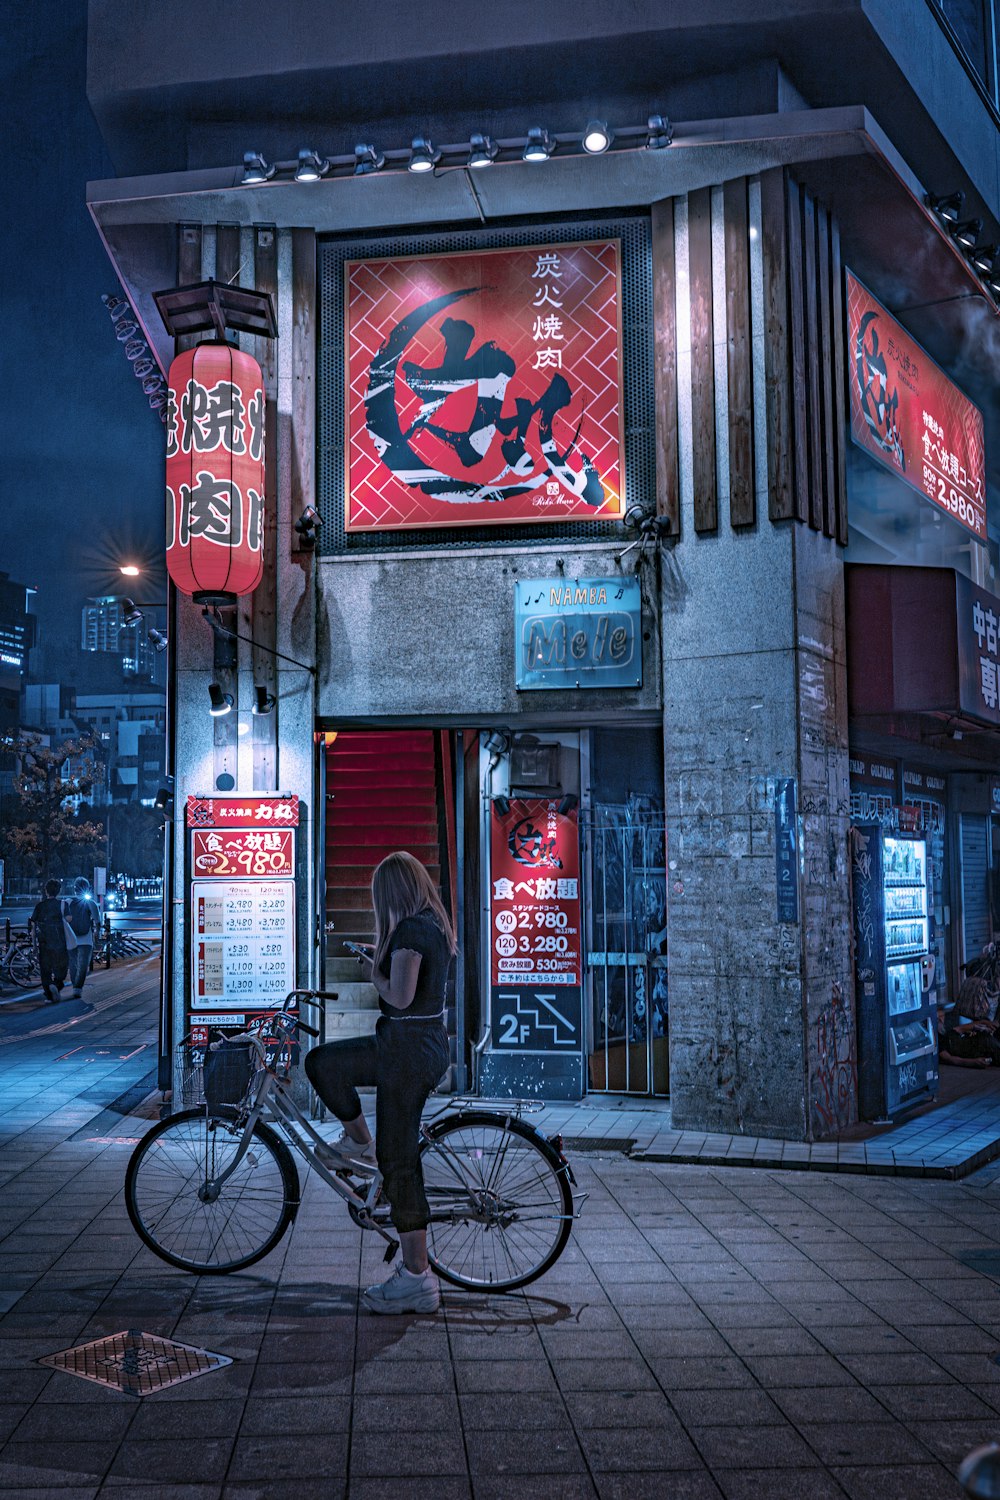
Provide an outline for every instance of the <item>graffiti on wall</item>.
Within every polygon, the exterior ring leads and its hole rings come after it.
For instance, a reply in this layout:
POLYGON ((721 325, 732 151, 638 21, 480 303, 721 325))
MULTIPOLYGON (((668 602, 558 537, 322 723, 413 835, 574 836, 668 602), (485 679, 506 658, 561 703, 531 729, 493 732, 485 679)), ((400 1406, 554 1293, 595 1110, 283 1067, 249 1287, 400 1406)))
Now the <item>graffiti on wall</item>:
POLYGON ((812 1093, 813 1132, 822 1135, 831 1134, 849 1124, 854 1119, 857 1084, 856 1034, 851 1004, 840 983, 833 982, 829 1002, 822 1007, 815 1025, 815 1058, 812 1093))

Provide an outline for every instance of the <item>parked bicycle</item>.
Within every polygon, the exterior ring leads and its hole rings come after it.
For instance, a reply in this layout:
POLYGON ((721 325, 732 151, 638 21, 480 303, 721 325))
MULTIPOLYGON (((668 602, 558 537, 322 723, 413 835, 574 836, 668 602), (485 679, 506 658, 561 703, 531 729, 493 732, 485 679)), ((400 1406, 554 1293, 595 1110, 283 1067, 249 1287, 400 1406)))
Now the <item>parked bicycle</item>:
POLYGON ((10 939, 0 949, 0 978, 20 988, 32 988, 40 983, 40 971, 36 945, 25 929, 12 932, 10 939))
MULTIPOLYGON (((167 1263, 199 1274, 225 1274, 250 1266, 274 1249, 294 1219, 302 1196, 292 1148, 345 1203, 356 1225, 387 1240, 386 1262, 398 1251, 378 1168, 328 1169, 315 1152, 324 1142, 293 1098, 291 1087, 297 1030, 320 1034, 289 1010, 296 1001, 315 1004, 337 996, 317 989, 291 991, 265 1030, 220 1043, 205 1055, 206 1104, 178 1112, 153 1127, 135 1148, 126 1171, 125 1194, 129 1218, 144 1243, 167 1263)), ((429 1261, 437 1274, 460 1288, 504 1292, 526 1285, 544 1274, 560 1257, 586 1194, 573 1195, 576 1181, 558 1135, 547 1137, 522 1117, 533 1106, 520 1103, 498 1113, 463 1099, 446 1102, 441 1113, 421 1127, 421 1165, 431 1213, 428 1234, 429 1261)))

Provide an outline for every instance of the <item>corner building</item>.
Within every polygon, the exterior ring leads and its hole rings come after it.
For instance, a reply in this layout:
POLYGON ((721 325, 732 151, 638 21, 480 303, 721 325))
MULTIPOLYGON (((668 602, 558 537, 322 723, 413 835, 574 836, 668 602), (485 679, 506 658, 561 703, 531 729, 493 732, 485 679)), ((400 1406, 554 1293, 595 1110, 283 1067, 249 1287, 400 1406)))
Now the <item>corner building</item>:
MULTIPOLYGON (((449 1007, 457 1086, 496 1095, 669 1094, 676 1125, 802 1140, 833 1135, 859 1118, 850 867, 850 822, 925 828, 935 847, 929 914, 937 994, 957 989, 961 965, 990 935, 996 714, 970 691, 984 669, 947 589, 977 588, 986 607, 997 582, 997 311, 988 281, 929 198, 963 192, 960 215, 984 221, 972 243, 1000 242, 992 5, 706 1, 698 6, 555 4, 518 14, 383 6, 376 35, 359 11, 325 27, 301 7, 250 6, 235 31, 217 11, 103 1, 90 4, 89 97, 119 176, 89 185, 89 207, 115 269, 164 371, 175 353, 152 293, 212 278, 272 295, 279 337, 238 336, 264 369, 268 444, 264 580, 227 621, 255 645, 213 636, 190 599, 172 595, 173 933, 164 1012, 164 1053, 198 1013, 186 798, 291 796, 298 804, 295 975, 351 993, 341 942, 365 933, 366 880, 383 852, 408 846, 432 868, 459 922, 463 955, 449 1007), (983 419, 976 516, 926 492, 919 445, 900 470, 893 394, 908 377, 894 321, 983 419), (538 293, 541 256, 563 257, 578 290, 573 353, 538 293), (428 273, 422 326, 385 351, 407 314, 407 267, 428 273), (851 334, 854 281, 880 304, 882 343, 851 334), (550 467, 527 499, 483 492, 529 468, 550 467), (914 641, 928 620, 946 658, 935 680, 914 641), (431 171, 407 171, 416 138, 446 150, 431 171), (580 140, 594 119, 616 132, 608 151, 588 155, 580 140), (468 166, 474 135, 500 146, 488 167, 468 166), (209 717, 209 682, 233 697, 233 713, 209 717), (321 158, 317 180, 295 179, 303 148, 321 158), (319 513, 318 546, 296 524, 310 505, 319 513), (269 715, 250 716, 258 684, 277 701, 269 715), (277 171, 245 182, 246 151, 277 171), (521 159, 534 131, 548 132, 541 160, 521 159), (531 886, 505 897, 509 861, 531 886), (605 497, 587 509, 588 462, 605 497), (395 399, 377 411, 380 370, 395 399), (475 466, 504 443, 505 465, 475 466)), ((330 1004, 326 1035, 371 1022, 330 1004)), ((243 1017, 237 1001, 219 996, 217 1015, 243 1017)))

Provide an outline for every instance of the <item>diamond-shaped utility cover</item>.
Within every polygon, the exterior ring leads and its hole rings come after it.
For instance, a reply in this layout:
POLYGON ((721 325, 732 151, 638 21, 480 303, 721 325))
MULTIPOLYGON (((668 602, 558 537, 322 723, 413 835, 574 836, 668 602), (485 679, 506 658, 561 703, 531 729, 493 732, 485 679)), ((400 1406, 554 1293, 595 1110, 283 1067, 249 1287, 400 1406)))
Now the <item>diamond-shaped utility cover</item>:
POLYGON ((129 1330, 40 1358, 38 1362, 135 1396, 144 1396, 233 1363, 228 1357, 137 1330, 129 1330))

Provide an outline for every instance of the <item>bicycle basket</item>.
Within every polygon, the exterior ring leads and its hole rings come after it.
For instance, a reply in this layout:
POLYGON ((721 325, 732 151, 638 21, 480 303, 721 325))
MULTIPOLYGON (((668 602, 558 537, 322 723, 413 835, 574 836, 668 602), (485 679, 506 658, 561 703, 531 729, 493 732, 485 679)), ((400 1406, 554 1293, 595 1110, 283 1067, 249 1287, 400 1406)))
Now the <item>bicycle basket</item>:
POLYGON ((206 1051, 203 1066, 203 1082, 205 1102, 210 1113, 222 1106, 235 1106, 241 1102, 249 1089, 254 1067, 254 1050, 249 1042, 225 1042, 206 1051))

